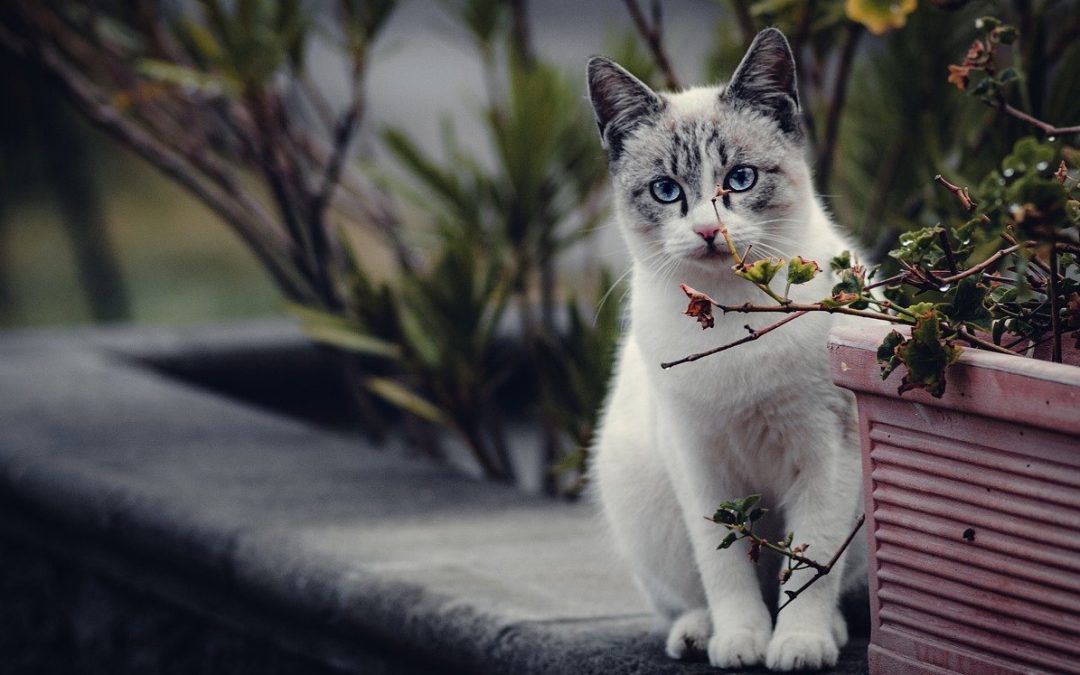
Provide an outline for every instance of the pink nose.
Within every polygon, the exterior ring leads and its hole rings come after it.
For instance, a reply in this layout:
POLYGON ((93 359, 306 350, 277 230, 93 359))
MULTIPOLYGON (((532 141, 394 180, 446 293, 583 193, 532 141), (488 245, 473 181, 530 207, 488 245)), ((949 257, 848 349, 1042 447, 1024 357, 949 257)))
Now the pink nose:
POLYGON ((706 242, 711 244, 715 239, 719 231, 719 228, 715 226, 700 226, 694 228, 694 231, 706 241, 706 242))

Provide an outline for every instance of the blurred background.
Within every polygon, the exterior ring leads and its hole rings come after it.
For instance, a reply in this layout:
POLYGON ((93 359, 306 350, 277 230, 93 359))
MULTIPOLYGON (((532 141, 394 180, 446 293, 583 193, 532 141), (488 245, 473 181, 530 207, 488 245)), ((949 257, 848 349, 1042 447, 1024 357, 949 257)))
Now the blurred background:
MULTIPOLYGON (((586 99, 584 68, 589 54, 606 54, 659 90, 717 82, 729 76, 758 30, 771 25, 786 31, 796 56, 810 163, 822 202, 873 261, 885 261, 899 234, 958 217, 953 196, 933 184, 938 172, 960 185, 979 185, 1033 126, 1002 109, 1006 104, 1051 124, 1071 125, 1080 119, 1080 4, 1064 0, 595 0, 338 0, 215 0, 49 1, 12 0, 0 7, 0 68, 6 104, 0 108, 0 328, 101 323, 196 324, 288 315, 310 337, 336 354, 365 428, 375 436, 385 430, 390 409, 418 424, 450 428, 489 478, 514 480, 508 428, 523 419, 542 431, 543 465, 580 475, 611 368, 627 261, 607 212, 606 161, 586 99), (981 37, 996 46, 993 64, 969 76, 972 41, 981 37), (998 19, 1016 27, 994 32, 998 19)), ((549 493, 567 483, 547 476, 549 493)))
MULTIPOLYGON (((207 207, 74 112, 58 87, 11 54, 3 52, 0 67, 9 103, 2 107, 0 189, 0 326, 66 325, 116 321, 186 324, 281 314, 280 295, 252 255, 207 207)), ((379 156, 378 132, 388 125, 399 127, 422 146, 440 148, 444 120, 453 120, 463 144, 489 154, 477 115, 484 101, 483 68, 466 28, 459 24, 453 5, 430 0, 403 2, 388 19, 370 56, 367 116, 356 150, 358 155, 379 156)), ((531 2, 528 9, 538 55, 565 71, 584 97, 584 64, 591 54, 604 53, 634 34, 633 23, 620 0, 531 2)), ((703 81, 718 22, 731 19, 724 5, 701 0, 664 2, 664 15, 671 59, 690 83, 703 81)), ((307 70, 332 105, 343 106, 347 102, 349 83, 342 56, 330 37, 310 41, 307 70)), ((331 3, 307 3, 326 23, 334 20, 331 3)), ((608 236, 596 248, 618 260, 618 239, 608 236)), ((186 11, 198 12, 197 2, 186 11)))

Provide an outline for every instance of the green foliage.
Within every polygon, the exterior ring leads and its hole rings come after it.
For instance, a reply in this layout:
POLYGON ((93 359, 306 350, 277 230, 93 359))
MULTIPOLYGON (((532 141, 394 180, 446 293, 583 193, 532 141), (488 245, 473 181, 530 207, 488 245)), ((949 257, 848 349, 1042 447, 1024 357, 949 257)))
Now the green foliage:
MULTIPOLYGON (((918 316, 910 338, 905 340, 894 348, 894 358, 907 367, 900 388, 900 393, 914 389, 924 389, 933 396, 938 397, 943 396, 945 389, 945 368, 956 361, 961 352, 960 348, 943 339, 941 331, 940 318, 936 312, 932 310, 918 316)), ((896 366, 891 364, 890 370, 896 366)))
POLYGON ((239 0, 230 4, 218 0, 200 0, 199 4, 203 14, 202 22, 182 17, 176 24, 177 37, 193 56, 199 69, 219 75, 230 88, 239 91, 262 85, 285 64, 301 65, 310 23, 309 17, 299 0, 239 0))
MULTIPOLYGON (((754 494, 743 498, 722 502, 710 519, 729 531, 717 546, 718 550, 728 549, 738 541, 745 540, 749 544, 747 555, 752 562, 758 563, 762 550, 769 550, 785 559, 779 575, 781 585, 785 584, 795 572, 808 569, 814 570, 815 576, 795 591, 785 591, 789 602, 821 577, 830 573, 833 562, 822 564, 804 556, 810 544, 804 543, 794 547, 795 533, 789 531, 783 539, 771 541, 755 532, 754 527, 770 510, 760 506, 761 494, 754 494)), ((853 530, 852 535, 836 554, 834 560, 840 556, 855 534, 853 530)), ((862 526, 861 517, 854 530, 862 526)), ((783 609, 787 602, 779 608, 783 609)))
MULTIPOLYGON (((869 285, 878 268, 868 271, 845 250, 829 263, 837 279, 830 296, 808 304, 798 304, 769 292, 768 284, 783 264, 770 258, 745 267, 734 250, 736 275, 753 283, 778 302, 772 306, 719 306, 725 312, 769 311, 791 315, 752 334, 753 340, 810 311, 841 312, 910 326, 909 332, 890 331, 875 354, 884 379, 903 366, 900 394, 920 388, 936 398, 945 394, 947 368, 959 358, 962 344, 1012 354, 1011 348, 1031 346, 1045 339, 1054 339, 1054 358, 1060 361, 1060 340, 1070 330, 1080 339, 1080 271, 1075 263, 1080 248, 1080 187, 1068 164, 1079 156, 1076 150, 1055 140, 1018 136, 1010 132, 1004 137, 1014 139, 991 165, 975 195, 934 173, 940 193, 964 212, 961 218, 941 209, 933 226, 909 227, 889 254, 903 272, 869 285), (871 291, 884 284, 884 298, 871 291), (1003 347, 1006 334, 1016 338, 1003 347)), ((984 35, 970 46, 962 64, 949 66, 948 82, 1044 131, 1048 125, 1031 118, 1006 102, 1005 84, 1029 81, 1020 68, 996 69, 997 48, 1016 42, 1015 28, 985 17, 976 23, 984 35), (993 81, 994 91, 966 87, 971 72, 984 72, 993 81)), ((788 285, 812 278, 817 267, 796 256, 788 266, 788 285)), ((702 308, 695 313, 695 296, 689 292, 692 311, 705 328, 712 327, 712 299, 697 298, 702 308)), ((716 515, 727 525, 737 524, 737 509, 728 508, 716 515)), ((980 166, 985 158, 969 161, 980 152, 960 154, 962 166, 980 166)), ((986 129, 992 147, 999 127, 1012 128, 1002 124, 986 129)), ((718 352, 741 343, 745 338, 712 351, 718 352)))
MULTIPOLYGON (((445 423, 460 432, 489 476, 508 478, 511 472, 501 418, 506 412, 500 387, 518 371, 532 372, 539 382, 526 405, 546 424, 552 438, 568 437, 574 449, 549 459, 563 459, 557 467, 582 473, 597 414, 606 391, 618 327, 618 303, 607 304, 593 321, 584 317, 572 298, 565 304, 566 329, 557 327, 556 264, 559 255, 588 232, 604 213, 592 205, 604 171, 602 153, 597 152, 595 132, 577 88, 561 73, 541 61, 510 58, 503 69, 495 67, 494 54, 511 50, 506 5, 485 0, 470 0, 446 5, 471 36, 483 62, 493 98, 482 112, 487 144, 494 162, 483 161, 477 151, 459 145, 452 127, 446 126, 441 155, 415 143, 402 130, 385 129, 382 141, 405 174, 404 180, 382 171, 382 182, 431 216, 435 246, 430 269, 403 269, 393 282, 376 286, 358 265, 352 272, 350 311, 360 317, 358 331, 403 346, 397 362, 403 384, 438 411, 445 423), (521 339, 527 363, 507 358, 501 342, 511 305, 525 329, 521 339)), ((375 393, 399 406, 405 398, 375 393)))
POLYGON ((573 475, 575 480, 565 491, 576 496, 584 485, 589 454, 614 366, 614 354, 621 331, 621 308, 618 302, 605 300, 616 290, 611 276, 605 271, 601 277, 600 289, 604 291, 595 311, 585 311, 573 297, 567 299, 564 315, 568 321, 567 329, 552 342, 545 343, 541 350, 539 361, 543 366, 539 373, 543 386, 543 404, 549 414, 570 439, 572 447, 553 467, 555 473, 573 475))
POLYGON ((991 327, 992 315, 986 306, 987 286, 974 277, 968 277, 962 280, 946 293, 944 302, 938 304, 937 309, 954 326, 963 326, 983 331, 989 331, 991 327))

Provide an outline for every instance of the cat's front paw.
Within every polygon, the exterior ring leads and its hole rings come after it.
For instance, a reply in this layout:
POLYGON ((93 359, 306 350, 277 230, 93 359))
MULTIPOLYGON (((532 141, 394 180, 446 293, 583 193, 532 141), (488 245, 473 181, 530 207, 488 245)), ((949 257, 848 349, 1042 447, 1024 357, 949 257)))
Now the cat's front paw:
POLYGON ((711 622, 707 608, 701 608, 685 612, 674 622, 669 632, 666 644, 666 652, 669 657, 679 660, 685 660, 697 658, 706 653, 707 646, 711 632, 711 622))
POLYGON ((828 668, 836 665, 839 655, 839 648, 831 630, 826 633, 806 631, 794 631, 775 634, 768 646, 765 662, 768 668, 775 671, 784 671, 828 668))
POLYGON ((728 631, 720 631, 709 640, 708 647, 708 654, 711 665, 722 668, 744 668, 759 664, 764 661, 767 647, 769 643, 770 634, 768 630, 741 628, 728 631))

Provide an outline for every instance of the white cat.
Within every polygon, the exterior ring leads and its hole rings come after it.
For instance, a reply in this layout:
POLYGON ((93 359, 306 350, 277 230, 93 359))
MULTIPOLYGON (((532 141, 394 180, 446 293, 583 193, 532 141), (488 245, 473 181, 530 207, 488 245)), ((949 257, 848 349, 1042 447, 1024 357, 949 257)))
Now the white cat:
MULTIPOLYGON (((744 325, 762 327, 781 317, 774 314, 726 315, 708 332, 682 314, 688 302, 678 286, 682 281, 726 304, 773 301, 731 271, 733 261, 719 236, 711 199, 718 183, 728 191, 716 205, 739 251, 752 244, 751 256, 798 254, 826 265, 833 255, 849 246, 838 234, 814 194, 803 141, 793 56, 783 33, 771 28, 759 34, 727 86, 658 94, 610 60, 595 56, 588 64, 589 91, 610 165, 617 216, 633 259, 629 330, 622 343, 613 385, 596 446, 593 470, 600 500, 618 546, 655 611, 672 622, 666 652, 677 659, 706 652, 715 667, 746 667, 763 662, 774 671, 833 666, 848 632, 838 605, 842 585, 863 579, 865 545, 861 536, 841 560, 841 566, 804 592, 773 621, 753 566, 739 544, 728 550, 715 550, 727 531, 707 519, 724 500, 762 492, 776 531, 795 531, 797 541, 810 543, 809 555, 826 561, 841 544, 860 512, 860 461, 851 398, 832 384, 827 366, 826 333, 836 318, 823 313, 809 314, 752 343, 690 364, 662 371, 661 363, 746 336, 744 325)), ((823 272, 813 282, 791 289, 796 303, 828 297, 833 281, 823 272)), ((812 575, 810 570, 796 574, 785 588, 797 588, 812 575)))

